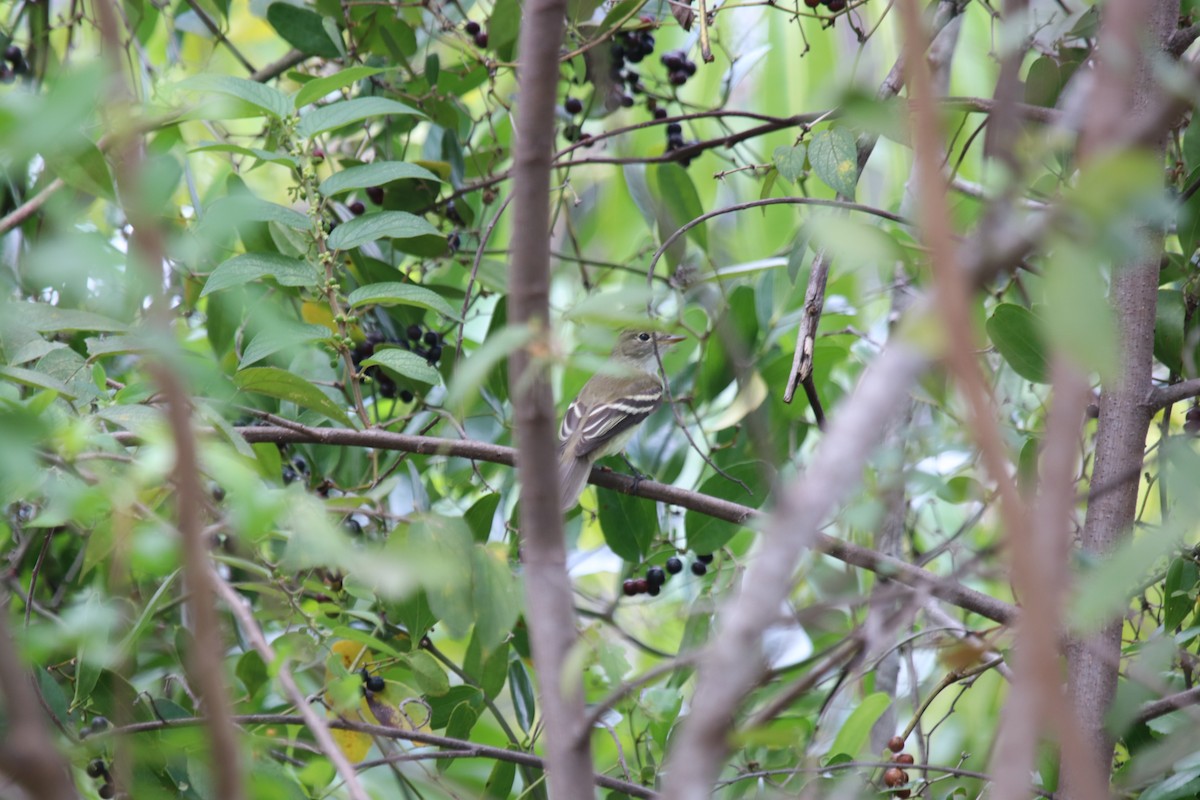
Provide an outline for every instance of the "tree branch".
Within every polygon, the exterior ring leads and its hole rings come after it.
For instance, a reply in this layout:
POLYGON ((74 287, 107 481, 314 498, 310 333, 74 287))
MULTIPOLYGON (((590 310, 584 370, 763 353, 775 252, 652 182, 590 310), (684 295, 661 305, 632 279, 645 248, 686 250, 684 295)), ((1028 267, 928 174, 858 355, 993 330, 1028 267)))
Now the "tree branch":
POLYGON ((564 668, 577 637, 559 498, 554 403, 544 361, 536 356, 550 348, 549 283, 550 176, 554 150, 554 124, 559 71, 558 60, 568 0, 526 0, 518 43, 519 64, 512 193, 513 213, 508 306, 511 324, 531 328, 535 338, 510 357, 510 383, 520 484, 520 531, 525 569, 526 611, 545 724, 550 796, 560 800, 592 798, 590 736, 580 725, 585 713, 582 675, 564 668))

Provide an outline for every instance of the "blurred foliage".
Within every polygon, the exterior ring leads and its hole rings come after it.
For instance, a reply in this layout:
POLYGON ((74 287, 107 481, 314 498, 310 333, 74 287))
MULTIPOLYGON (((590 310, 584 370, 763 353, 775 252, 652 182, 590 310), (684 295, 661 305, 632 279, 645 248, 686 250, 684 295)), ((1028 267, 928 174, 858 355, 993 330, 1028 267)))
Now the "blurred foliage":
MULTIPOLYGON (((85 797, 122 774, 135 798, 213 798, 204 728, 154 725, 116 741, 108 728, 197 717, 183 662, 190 646, 170 475, 174 452, 151 364, 164 361, 181 375, 193 400, 213 557, 310 696, 336 714, 516 750, 537 750, 543 736, 523 611, 514 470, 498 464, 334 445, 249 443, 237 430, 273 419, 316 427, 364 428, 513 445, 506 357, 531 337, 507 322, 507 257, 518 2, 124 2, 119 59, 91 24, 55 2, 1 3, 0 212, 6 215, 0 276, 0 542, 18 642, 85 797), (296 49, 289 66, 247 77, 296 49), (164 289, 170 311, 149 312, 164 289)), ((808 278, 818 249, 835 257, 814 353, 813 388, 833 414, 903 314, 903 296, 928 280, 908 217, 905 110, 873 93, 896 54, 895 16, 883 1, 709 5, 714 62, 701 59, 700 25, 659 2, 573 2, 561 72, 551 245, 557 349, 540 355, 563 399, 580 390, 624 324, 655 325, 690 336, 662 358, 674 403, 651 417, 627 449, 631 463, 655 479, 755 508, 769 508, 771 479, 800 471, 820 436, 803 396, 783 404, 808 278), (651 264, 668 237, 707 211, 774 197, 857 200, 885 216, 790 203, 738 210, 693 226, 651 264), (854 150, 861 136, 882 136, 861 175, 854 150), (840 107, 809 129, 786 120, 840 107), (764 122, 777 122, 729 147, 722 140, 764 122)), ((1195 253, 1200 243, 1200 136, 1192 123, 1173 145, 1162 190, 1163 164, 1124 154, 1075 170, 1069 147, 1032 127, 1020 133, 1020 192, 1033 201, 1062 197, 1063 220, 1025 270, 1000 279, 972 310, 1021 489, 1035 493, 1051 349, 1067 354, 1098 380, 1113 374, 1120 343, 1108 296, 1115 270, 1145 251, 1144 226, 1173 224, 1159 295, 1156 378, 1200 378, 1195 253)), ((1111 563, 1082 563, 1070 620, 1081 630, 1124 610, 1128 664, 1113 718, 1123 790, 1153 800, 1200 797, 1200 753, 1183 712, 1133 725, 1138 702, 1191 685, 1200 638, 1192 485, 1200 467, 1178 406, 1152 442, 1137 535, 1111 563)), ((736 588, 757 536, 750 528, 592 488, 566 519, 588 702, 708 640, 716 607, 736 588), (664 569, 660 593, 630 596, 624 586, 664 569)), ((876 661, 858 665, 845 682, 825 681, 759 727, 738 726, 721 796, 878 796, 884 790, 871 735, 879 721, 898 732, 949 670, 971 671, 981 656, 920 616, 884 648, 902 653, 898 691, 876 689, 876 661)), ((889 492, 904 490, 902 557, 1011 600, 996 549, 1000 527, 958 395, 934 372, 910 399, 909 426, 882 446, 860 492, 826 528, 831 535, 876 548, 889 492)), ((811 556, 766 645, 772 672, 746 706, 763 709, 862 625, 874 575, 811 556)), ((655 788, 671 734, 690 703, 691 667, 680 665, 618 700, 593 731, 596 771, 655 788)), ((932 698, 907 749, 937 765, 985 771, 1008 686, 987 671, 932 698)), ((240 730, 254 800, 346 796, 306 727, 248 719, 240 730)), ((362 777, 374 797, 545 796, 538 772, 478 757, 372 765, 362 777)), ((1038 47, 1026 57, 1025 102, 1051 106, 1088 53, 1097 13, 1039 2, 1038 47)), ((224 662, 236 714, 294 714, 266 665, 228 621, 224 662)), ((997 75, 989 10, 967 7, 949 86, 952 95, 989 96, 997 75)), ((947 106, 946 147, 960 179, 1000 192, 971 131, 981 118, 947 106)), ((931 771, 910 786, 931 797, 976 797, 982 781, 931 771)), ((423 748, 339 731, 338 744, 356 762, 423 748)), ((970 191, 952 196, 955 228, 970 232, 986 205, 970 191)), ((913 318, 906 327, 931 348, 939 337, 913 318)), ((1058 770, 1049 757, 1037 779, 1052 790, 1058 770)), ((968 629, 989 629, 989 621, 959 612, 968 629)))

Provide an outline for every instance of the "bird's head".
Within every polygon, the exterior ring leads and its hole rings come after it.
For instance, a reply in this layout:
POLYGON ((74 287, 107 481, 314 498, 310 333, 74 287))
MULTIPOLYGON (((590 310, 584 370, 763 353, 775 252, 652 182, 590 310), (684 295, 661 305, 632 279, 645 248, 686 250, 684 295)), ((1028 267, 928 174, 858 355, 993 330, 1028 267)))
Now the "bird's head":
POLYGON ((664 332, 628 329, 620 333, 612 352, 613 360, 640 369, 647 370, 654 365, 655 350, 662 351, 671 346, 686 339, 686 336, 669 334, 664 332))

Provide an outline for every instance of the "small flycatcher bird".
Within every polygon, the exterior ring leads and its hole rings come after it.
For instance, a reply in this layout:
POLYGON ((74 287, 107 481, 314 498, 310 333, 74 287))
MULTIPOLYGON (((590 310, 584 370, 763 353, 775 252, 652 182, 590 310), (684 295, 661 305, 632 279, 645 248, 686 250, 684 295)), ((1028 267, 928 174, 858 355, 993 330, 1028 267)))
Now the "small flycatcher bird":
POLYGON ((662 404, 663 386, 657 373, 656 348, 661 351, 687 337, 651 331, 625 330, 620 333, 609 360, 614 369, 592 376, 568 408, 561 423, 559 448, 561 507, 565 512, 575 505, 585 486, 593 464, 600 458, 621 452, 639 425, 662 404))

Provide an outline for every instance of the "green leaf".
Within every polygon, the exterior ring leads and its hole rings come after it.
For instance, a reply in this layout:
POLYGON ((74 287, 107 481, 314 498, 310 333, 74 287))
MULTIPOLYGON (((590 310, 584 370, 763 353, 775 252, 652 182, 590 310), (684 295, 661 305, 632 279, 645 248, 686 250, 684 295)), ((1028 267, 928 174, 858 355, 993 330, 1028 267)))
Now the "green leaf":
POLYGON ((808 157, 815 173, 839 195, 854 200, 858 178, 857 153, 855 139, 849 131, 839 127, 831 127, 815 134, 808 148, 808 157))
POLYGON ((39 389, 49 390, 60 394, 67 399, 76 399, 76 393, 72 392, 65 383, 55 378, 35 370, 18 367, 0 367, 0 381, 5 380, 39 389))
POLYGON ((854 758, 858 757, 867 746, 871 730, 875 723, 891 704, 891 699, 887 693, 877 692, 864 698, 852 712, 843 724, 829 751, 830 755, 844 754, 854 758))
POLYGON ((776 148, 773 155, 773 160, 780 175, 789 181, 795 182, 803 175, 807 149, 803 143, 795 146, 781 146, 776 148))
POLYGON ((365 97, 340 101, 315 109, 304 115, 297 126, 297 134, 305 138, 311 138, 321 133, 374 117, 390 115, 405 115, 424 116, 421 112, 407 105, 383 97, 365 97))
POLYGON ((529 674, 521 660, 514 658, 509 665, 509 678, 508 683, 518 723, 522 730, 527 733, 532 729, 536 716, 536 697, 529 674))
POLYGON ((251 341, 244 351, 239 368, 243 369, 282 350, 293 349, 299 345, 310 342, 323 340, 331 336, 331 331, 326 326, 315 324, 304 324, 289 322, 277 322, 261 330, 251 341))
MULTIPOLYGON (((752 495, 735 482, 721 475, 714 475, 702 483, 698 492, 752 507, 757 507, 763 503, 766 495, 761 465, 756 462, 742 462, 724 470, 730 477, 740 480, 750 487, 752 495)), ((685 528, 689 548, 700 554, 712 553, 721 547, 748 523, 738 524, 720 520, 708 515, 689 510, 685 516, 685 528)))
POLYGON ((284 40, 303 53, 307 55, 330 59, 339 57, 341 53, 324 26, 322 15, 307 8, 284 2, 271 3, 267 10, 267 19, 284 40))
POLYGON ((1196 600, 1195 594, 1200 577, 1200 571, 1193 560, 1177 557, 1172 560, 1168 569, 1164 585, 1164 604, 1163 629, 1170 633, 1180 626, 1195 606, 1196 600))
POLYGON ((209 276, 200 296, 203 297, 220 290, 269 277, 286 286, 315 286, 320 279, 314 267, 306 261, 290 258, 277 253, 263 252, 241 254, 220 264, 209 276))
MULTIPOLYGON (((698 193, 687 171, 678 163, 655 164, 653 174, 659 200, 666 208, 671 222, 667 225, 660 225, 660 234, 663 241, 685 224, 701 216, 704 212, 698 193)), ((701 248, 708 249, 706 224, 703 223, 689 229, 688 234, 701 248)))
POLYGON ((226 152, 253 157, 265 162, 272 163, 295 169, 298 165, 296 159, 286 153, 242 146, 226 143, 209 143, 189 149, 188 153, 205 152, 226 152))
POLYGON ((427 288, 415 284, 394 282, 368 284, 355 290, 347 297, 350 307, 355 308, 365 305, 406 305, 429 309, 456 321, 461 319, 458 313, 438 294, 427 288))
POLYGON ((428 653, 422 650, 417 650, 407 655, 406 659, 412 671, 418 687, 423 693, 437 697, 445 696, 450 690, 449 682, 444 669, 438 661, 428 653))
POLYGON ((506 327, 490 332, 484 344, 467 358, 458 362, 449 387, 445 403, 447 408, 457 408, 469 398, 476 396, 494 368, 505 363, 511 354, 518 349, 523 347, 532 339, 533 333, 528 327, 506 327))
POLYGON ((1176 374, 1181 374, 1183 370, 1182 356, 1185 339, 1184 325, 1186 316, 1184 295, 1181 291, 1160 289, 1157 296, 1156 315, 1154 334, 1154 356, 1176 374))
POLYGON ((225 75, 204 74, 191 77, 179 83, 182 88, 225 95, 235 97, 250 104, 275 117, 285 117, 292 112, 290 99, 284 93, 266 84, 225 75))
POLYGON ((97 314, 81 310, 65 309, 43 303, 15 302, 0 305, 0 313, 8 314, 17 325, 26 327, 40 333, 67 331, 122 332, 128 331, 128 327, 125 323, 97 314))
POLYGON ((234 194, 217 199, 206 208, 203 224, 230 227, 250 222, 275 222, 295 230, 308 231, 311 227, 308 218, 298 211, 245 194, 234 194))
POLYGON ((627 562, 639 563, 646 554, 659 528, 655 502, 613 491, 599 491, 598 495, 599 519, 606 543, 613 552, 627 562))
POLYGON ((407 350, 397 347, 377 348, 372 356, 360 362, 363 367, 378 365, 393 371, 404 377, 424 383, 434 385, 440 384, 441 374, 423 358, 407 350))
POLYGON ((333 92, 360 80, 385 72, 397 69, 397 67, 379 68, 360 66, 354 66, 339 71, 331 75, 314 79, 305 84, 295 95, 293 101, 295 108, 299 109, 320 99, 333 92))
MULTIPOLYGON (((479 712, 468 703, 464 702, 455 707, 451 714, 446 727, 446 736, 457 739, 468 740, 471 731, 479 717, 479 712)), ((439 769, 443 771, 453 762, 445 760, 439 762, 439 769)))
POLYGON ((521 0, 497 0, 488 19, 487 31, 488 35, 488 47, 497 52, 504 50, 509 50, 516 41, 519 32, 522 15, 521 0))
POLYGON ((427 235, 440 236, 440 232, 424 219, 404 211, 383 211, 369 213, 342 223, 330 234, 327 242, 328 248, 336 250, 345 250, 360 246, 365 243, 385 238, 411 238, 427 235))
POLYGON ((514 762, 496 760, 486 781, 483 797, 487 800, 506 800, 511 796, 511 792, 516 776, 516 766, 514 762))
POLYGON ((443 182, 438 176, 421 166, 406 162, 384 161, 350 167, 332 175, 320 184, 319 190, 323 195, 331 196, 348 191, 382 185, 393 181, 407 179, 418 179, 436 182, 443 182))
POLYGON ((498 548, 475 546, 472 552, 473 585, 472 590, 473 611, 475 619, 475 634, 485 652, 489 652, 506 639, 520 613, 517 590, 506 558, 501 555, 498 548))
POLYGON ((987 321, 986 328, 989 337, 1001 355, 1017 374, 1026 379, 1038 383, 1047 383, 1047 355, 1043 336, 1036 318, 1027 308, 1014 304, 1003 303, 997 306, 987 321))
POLYGON ((464 518, 471 532, 474 539, 477 543, 486 543, 489 539, 494 519, 501 497, 500 493, 492 493, 484 496, 474 503, 468 511, 464 514, 464 518))
POLYGON ((348 427, 353 426, 343 409, 317 387, 300 376, 285 370, 267 367, 255 367, 239 371, 234 377, 234 382, 241 390, 255 394, 260 394, 291 402, 301 407, 313 410, 348 427))

